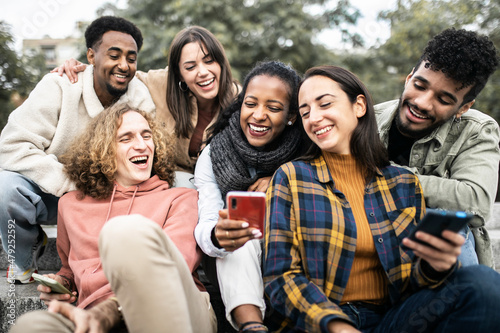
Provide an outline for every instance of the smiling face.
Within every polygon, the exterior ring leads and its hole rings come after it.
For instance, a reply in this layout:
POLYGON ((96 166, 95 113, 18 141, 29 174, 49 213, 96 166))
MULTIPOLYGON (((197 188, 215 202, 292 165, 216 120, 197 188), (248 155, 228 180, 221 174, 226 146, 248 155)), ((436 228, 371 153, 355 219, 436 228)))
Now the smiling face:
POLYGON ((211 102, 218 96, 221 72, 221 66, 208 54, 204 45, 197 42, 186 43, 182 49, 179 64, 180 73, 182 78, 182 81, 185 82, 188 88, 196 97, 199 103, 204 103, 211 102))
MULTIPOLYGON (((257 75, 248 84, 241 109, 240 118, 240 126, 249 144, 255 147, 262 147, 271 142, 282 133, 287 123, 290 104, 289 95, 286 84, 278 78, 265 75, 257 75)), ((290 120, 294 121, 296 117, 291 117, 290 120)))
POLYGON ((87 56, 89 63, 94 65, 94 88, 99 99, 104 106, 108 106, 127 91, 128 85, 136 73, 137 47, 135 40, 131 35, 116 31, 109 31, 103 34, 101 44, 93 47, 97 49, 90 48, 87 52, 87 56))
POLYGON ((115 174, 115 179, 117 183, 125 187, 136 185, 148 180, 151 176, 155 147, 151 129, 146 119, 139 113, 133 111, 129 111, 123 114, 121 126, 118 128, 116 138, 116 150, 117 170, 115 174))
POLYGON ((429 134, 435 129, 447 121, 456 114, 458 118, 471 107, 474 101, 461 105, 465 96, 470 89, 470 87, 459 89, 463 85, 448 78, 440 71, 434 71, 425 67, 425 63, 421 63, 417 71, 407 76, 405 87, 400 100, 399 114, 396 118, 396 125, 400 132, 405 136, 417 139, 429 134))
POLYGON ((299 92, 299 109, 305 131, 309 137, 321 150, 338 154, 351 154, 350 141, 352 134, 358 123, 358 118, 362 117, 366 111, 366 100, 363 95, 359 95, 354 103, 350 101, 346 93, 343 91, 338 83, 325 76, 316 75, 306 79, 301 86, 299 92))

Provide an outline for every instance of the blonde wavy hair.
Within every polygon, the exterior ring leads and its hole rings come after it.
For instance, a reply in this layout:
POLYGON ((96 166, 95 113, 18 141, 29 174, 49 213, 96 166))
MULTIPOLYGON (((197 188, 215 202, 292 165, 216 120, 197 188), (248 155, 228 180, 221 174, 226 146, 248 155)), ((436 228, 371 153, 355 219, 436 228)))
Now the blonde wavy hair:
POLYGON ((175 149, 174 151, 175 141, 174 137, 166 133, 164 129, 155 120, 153 116, 143 111, 131 107, 127 104, 119 103, 104 110, 90 122, 86 130, 74 140, 66 153, 62 156, 61 161, 64 165, 64 170, 68 176, 76 185, 77 189, 87 196, 98 199, 108 198, 112 192, 117 168, 116 147, 116 138, 117 132, 123 121, 122 115, 130 110, 142 115, 147 121, 151 129, 155 148, 152 173, 158 175, 160 179, 167 181, 171 185, 173 184, 175 163, 174 164, 175 149))

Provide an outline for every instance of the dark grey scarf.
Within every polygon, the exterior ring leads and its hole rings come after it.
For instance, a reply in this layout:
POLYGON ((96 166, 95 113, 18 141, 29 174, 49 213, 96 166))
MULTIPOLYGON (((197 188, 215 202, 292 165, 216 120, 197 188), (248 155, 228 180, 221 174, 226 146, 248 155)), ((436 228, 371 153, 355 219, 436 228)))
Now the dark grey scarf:
POLYGON ((227 193, 232 190, 246 191, 258 178, 272 175, 280 165, 294 158, 298 150, 301 139, 300 129, 296 126, 286 126, 282 134, 266 146, 262 148, 256 148, 249 144, 240 126, 240 112, 235 112, 230 118, 228 126, 214 137, 210 144, 210 152, 213 170, 219 188, 224 199, 227 193), (251 175, 249 171, 250 168, 254 168, 257 172, 251 175))

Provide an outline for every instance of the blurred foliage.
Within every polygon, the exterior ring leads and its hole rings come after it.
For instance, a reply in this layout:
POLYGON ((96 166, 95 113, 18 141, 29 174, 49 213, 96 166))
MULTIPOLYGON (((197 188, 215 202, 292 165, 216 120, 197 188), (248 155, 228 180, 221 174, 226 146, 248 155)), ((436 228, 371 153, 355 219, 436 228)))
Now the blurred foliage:
POLYGON ((38 54, 30 56, 19 56, 13 49, 13 37, 10 31, 10 26, 4 22, 0 20, 0 130, 4 127, 11 111, 17 106, 15 102, 20 103, 30 92, 45 73, 45 62, 43 57, 38 54))
MULTIPOLYGON (((256 61, 267 59, 278 59, 286 63, 291 63, 299 72, 303 72, 308 68, 325 61, 332 56, 331 52, 314 38, 319 32, 327 28, 336 29, 342 33, 342 37, 345 42, 355 46, 364 45, 360 36, 349 32, 351 27, 355 25, 360 14, 358 10, 352 8, 348 0, 333 1, 315 0, 173 0, 166 1, 147 0, 129 0, 126 10, 114 10, 117 14, 128 18, 140 27, 145 38, 144 45, 139 58, 139 67, 143 70, 166 67, 168 48, 175 35, 182 29, 191 25, 200 25, 211 31, 220 41, 224 47, 235 77, 241 81, 246 73, 252 68, 256 61)), ((112 6, 108 5, 104 10, 111 10, 112 6)))
MULTIPOLYGON (((496 119, 500 124, 500 70, 497 70, 490 78, 488 83, 479 96, 474 107, 478 109, 486 112, 496 119)), ((492 40, 499 51, 500 49, 500 0, 491 0, 489 1, 485 1, 486 3, 482 8, 479 17, 480 18, 478 23, 482 31, 484 31, 492 40)))

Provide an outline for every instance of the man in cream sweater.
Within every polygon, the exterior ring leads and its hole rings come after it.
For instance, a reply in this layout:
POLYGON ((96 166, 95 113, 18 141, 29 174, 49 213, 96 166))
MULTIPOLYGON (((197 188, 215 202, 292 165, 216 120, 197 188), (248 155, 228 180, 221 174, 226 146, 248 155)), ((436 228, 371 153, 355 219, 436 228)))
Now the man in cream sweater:
POLYGON ((137 59, 143 40, 140 30, 132 23, 122 18, 106 16, 97 19, 90 24, 85 33, 87 56, 90 66, 80 74, 77 83, 72 84, 66 76, 62 77, 56 74, 47 74, 38 84, 24 103, 12 112, 7 123, 0 136, 0 183, 2 187, 0 194, 0 230, 3 247, 7 254, 10 265, 7 275, 8 282, 33 283, 32 273, 37 271, 37 259, 42 254, 47 238, 39 224, 56 224, 58 198, 75 187, 63 172, 63 165, 58 161, 71 142, 86 126, 88 122, 105 108, 119 101, 149 112, 154 112, 154 104, 145 85, 135 78, 137 59))

